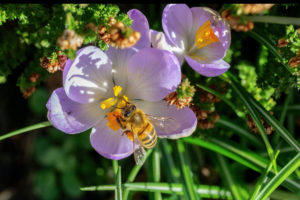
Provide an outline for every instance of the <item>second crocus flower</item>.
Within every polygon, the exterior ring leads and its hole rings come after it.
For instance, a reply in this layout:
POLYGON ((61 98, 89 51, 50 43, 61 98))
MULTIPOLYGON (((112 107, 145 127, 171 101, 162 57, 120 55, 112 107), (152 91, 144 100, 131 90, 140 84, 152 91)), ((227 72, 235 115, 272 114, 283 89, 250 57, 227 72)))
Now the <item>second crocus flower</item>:
POLYGON ((184 4, 168 4, 163 11, 162 22, 164 33, 151 30, 150 35, 152 45, 156 48, 163 49, 173 52, 177 57, 180 63, 182 64, 184 60, 196 71, 200 74, 208 77, 212 77, 220 75, 229 69, 230 65, 223 60, 224 57, 230 45, 231 39, 230 29, 228 25, 217 12, 209 8, 203 7, 196 7, 190 8, 184 4))

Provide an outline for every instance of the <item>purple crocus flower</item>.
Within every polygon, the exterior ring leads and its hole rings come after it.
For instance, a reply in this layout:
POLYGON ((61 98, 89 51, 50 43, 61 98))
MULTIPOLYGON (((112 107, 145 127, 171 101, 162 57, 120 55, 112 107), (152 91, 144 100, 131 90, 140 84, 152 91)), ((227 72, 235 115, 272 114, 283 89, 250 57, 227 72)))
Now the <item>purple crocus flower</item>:
POLYGON ((196 7, 190 8, 184 4, 168 4, 164 9, 162 18, 162 22, 164 33, 151 30, 150 35, 152 45, 156 48, 163 49, 173 52, 177 57, 181 65, 185 59, 190 66, 196 71, 202 75, 209 77, 212 77, 220 75, 229 69, 229 64, 222 60, 226 53, 230 45, 231 39, 230 29, 228 25, 215 10, 205 7, 196 7))
POLYGON ((159 137, 164 137, 173 139, 188 136, 192 134, 196 127, 197 120, 195 115, 191 109, 187 108, 178 110, 175 106, 170 106, 163 99, 171 92, 175 91, 181 80, 180 65, 175 55, 167 51, 158 49, 150 48, 149 31, 148 23, 144 15, 137 10, 132 10, 128 13, 133 21, 133 28, 141 33, 141 40, 132 48, 122 50, 111 47, 105 52, 94 46, 90 46, 80 49, 77 53, 76 58, 72 61, 68 59, 63 74, 63 87, 55 90, 52 94, 47 104, 48 112, 48 118, 54 127, 68 134, 76 134, 92 128, 90 139, 91 144, 98 153, 107 158, 117 160, 127 157, 133 153, 133 143, 126 135, 122 135, 123 129, 113 129, 109 124, 110 122, 107 115, 120 99, 125 98, 142 110, 147 114, 155 116, 163 116, 174 119, 179 123, 177 130, 172 132, 155 127, 159 137))

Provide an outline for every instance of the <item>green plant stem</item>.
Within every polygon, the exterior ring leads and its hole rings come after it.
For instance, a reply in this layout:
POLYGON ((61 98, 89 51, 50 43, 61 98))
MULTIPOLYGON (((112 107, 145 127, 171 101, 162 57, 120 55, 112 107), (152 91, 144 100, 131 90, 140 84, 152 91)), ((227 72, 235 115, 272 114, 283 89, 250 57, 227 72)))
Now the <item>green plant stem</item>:
MULTIPOLYGON (((256 196, 260 190, 263 184, 267 181, 268 177, 267 176, 271 170, 272 168, 273 162, 271 161, 260 177, 257 183, 256 184, 256 185, 250 198, 250 200, 254 200, 256 196)), ((275 158, 276 160, 279 154, 279 151, 277 151, 275 155, 275 158)))
MULTIPOLYGON (((150 160, 150 166, 149 170, 152 172, 148 173, 149 179, 150 181, 159 182, 160 182, 160 155, 158 149, 159 148, 155 148, 150 160)), ((163 199, 160 192, 154 192, 154 194, 151 194, 150 196, 151 198, 149 199, 159 200, 163 199)))
MULTIPOLYGON (((127 189, 131 191, 155 192, 160 192, 166 194, 174 194, 182 195, 184 194, 183 185, 179 183, 167 183, 159 182, 161 183, 145 182, 140 182, 138 183, 123 183, 122 186, 127 189)), ((206 185, 197 185, 195 186, 197 194, 199 194, 202 198, 221 199, 232 199, 232 195, 231 195, 230 191, 227 190, 219 187, 220 186, 206 185)), ((98 186, 93 186, 80 188, 80 190, 85 191, 114 191, 116 187, 115 185, 102 185, 98 186)))
POLYGON ((233 199, 237 200, 241 200, 243 199, 239 191, 238 184, 236 184, 232 176, 231 175, 231 171, 230 173, 228 165, 227 163, 223 156, 222 156, 219 154, 217 154, 217 157, 221 168, 222 174, 223 175, 224 175, 225 180, 227 184, 227 186, 230 190, 233 197, 233 199))
POLYGON ((115 195, 115 199, 118 200, 122 200, 122 188, 121 173, 121 167, 119 166, 117 171, 116 180, 115 195))
POLYGON ((257 196, 256 199, 263 200, 264 200, 269 196, 270 196, 273 191, 291 174, 300 166, 300 153, 298 153, 289 163, 285 165, 285 167, 280 170, 278 174, 271 179, 265 186, 257 196))
POLYGON ((27 132, 38 129, 46 127, 51 126, 51 123, 48 121, 44 121, 46 122, 42 122, 32 125, 16 130, 0 136, 0 141, 8 138, 11 137, 27 132))
MULTIPOLYGON (((142 167, 142 165, 135 165, 132 169, 129 175, 128 174, 127 182, 133 182, 138 173, 142 167)), ((123 197, 124 200, 127 200, 128 199, 129 191, 127 188, 124 188, 123 197)), ((146 153, 146 160, 147 160, 149 156, 150 156, 153 151, 153 149, 149 149, 146 153)))
POLYGON ((195 200, 199 199, 199 196, 197 195, 195 186, 192 178, 192 174, 190 166, 189 167, 186 161, 186 158, 184 154, 186 150, 183 142, 180 139, 176 141, 177 143, 177 149, 179 157, 181 169, 183 175, 184 187, 185 193, 187 194, 187 198, 190 200, 195 200))
POLYGON ((278 24, 289 25, 291 24, 300 26, 300 18, 292 17, 273 16, 248 16, 245 18, 253 22, 266 23, 271 23, 278 24))

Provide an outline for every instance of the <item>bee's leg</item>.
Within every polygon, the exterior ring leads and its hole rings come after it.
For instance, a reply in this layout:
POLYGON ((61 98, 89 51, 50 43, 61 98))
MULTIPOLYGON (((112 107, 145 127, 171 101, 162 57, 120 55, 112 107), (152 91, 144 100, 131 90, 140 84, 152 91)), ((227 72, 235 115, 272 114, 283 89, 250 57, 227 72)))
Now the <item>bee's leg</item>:
POLYGON ((123 130, 126 129, 126 122, 123 118, 119 116, 115 116, 118 123, 123 130))
POLYGON ((128 130, 126 130, 122 133, 122 137, 125 133, 127 137, 132 141, 133 141, 133 135, 132 131, 128 130))

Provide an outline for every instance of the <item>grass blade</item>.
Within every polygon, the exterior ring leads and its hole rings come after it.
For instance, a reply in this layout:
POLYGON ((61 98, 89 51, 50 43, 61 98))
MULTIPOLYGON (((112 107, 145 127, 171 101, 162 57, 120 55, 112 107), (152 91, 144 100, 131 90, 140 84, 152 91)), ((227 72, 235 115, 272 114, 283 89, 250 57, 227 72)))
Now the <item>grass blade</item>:
POLYGON ((280 170, 278 174, 271 179, 265 186, 257 196, 256 199, 263 200, 264 200, 269 196, 270 196, 273 191, 286 179, 287 179, 289 175, 293 173, 300 165, 300 153, 298 153, 285 167, 280 170))
POLYGON ((43 122, 32 125, 16 130, 0 136, 0 141, 8 138, 11 137, 24 133, 30 131, 46 127, 51 126, 51 123, 48 121, 44 121, 46 122, 43 122))
POLYGON ((192 177, 192 173, 190 168, 187 164, 184 153, 185 153, 186 149, 185 151, 184 143, 181 141, 183 140, 177 140, 177 149, 179 157, 181 168, 181 172, 182 170, 184 185, 184 189, 186 192, 188 199, 192 200, 196 200, 200 198, 199 197, 196 192, 196 187, 195 189, 194 183, 192 177))

